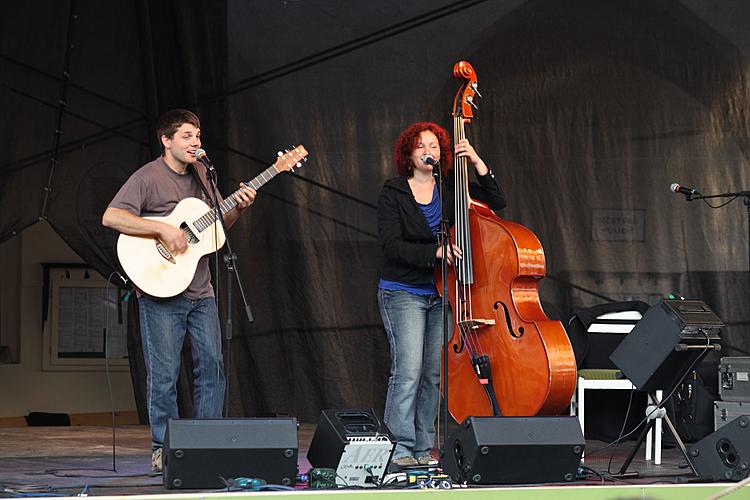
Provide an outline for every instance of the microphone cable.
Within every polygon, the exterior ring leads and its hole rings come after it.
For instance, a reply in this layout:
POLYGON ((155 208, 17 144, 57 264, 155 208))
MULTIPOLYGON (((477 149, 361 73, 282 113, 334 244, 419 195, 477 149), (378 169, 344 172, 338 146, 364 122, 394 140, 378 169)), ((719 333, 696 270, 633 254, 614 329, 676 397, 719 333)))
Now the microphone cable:
MULTIPOLYGON (((105 375, 110 405, 112 443, 111 441, 112 453, 112 465, 111 469, 93 468, 59 468, 47 469, 43 472, 27 474, 49 474, 59 477, 80 477, 91 478, 114 477, 122 477, 120 476, 91 476, 76 474, 60 474, 60 472, 69 471, 95 471, 100 470, 117 472, 116 467, 116 417, 113 390, 112 389, 111 372, 108 357, 109 337, 108 333, 109 325, 109 292, 112 279, 116 274, 124 284, 129 281, 117 271, 113 271, 108 278, 104 296, 105 316, 105 320, 103 328, 103 350, 105 370, 105 375)), ((122 476, 125 477, 136 477, 143 476, 143 474, 139 474, 132 476, 122 476)))
POLYGON ((108 351, 109 345, 109 338, 108 334, 109 324, 109 302, 110 294, 109 294, 112 278, 116 275, 125 283, 127 282, 118 271, 113 271, 109 276, 107 282, 104 299, 105 303, 104 349, 104 354, 105 374, 110 402, 111 418, 112 444, 112 471, 117 473, 116 464, 116 417, 109 362, 109 355, 108 351))

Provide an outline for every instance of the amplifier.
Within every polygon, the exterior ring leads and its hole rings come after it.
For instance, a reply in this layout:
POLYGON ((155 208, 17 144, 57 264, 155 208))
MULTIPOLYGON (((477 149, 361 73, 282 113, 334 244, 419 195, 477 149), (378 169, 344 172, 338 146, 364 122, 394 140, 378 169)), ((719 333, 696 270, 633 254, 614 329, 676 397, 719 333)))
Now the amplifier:
POLYGON ((705 342, 707 338, 711 340, 719 340, 719 331, 725 325, 711 310, 703 301, 697 300, 664 300, 661 304, 661 306, 679 328, 680 332, 680 338, 684 340, 692 339, 705 342))
POLYGON ((163 483, 166 488, 189 489, 222 488, 226 486, 224 479, 247 477, 264 480, 270 484, 292 486, 296 483, 298 450, 297 421, 293 418, 246 418, 242 419, 169 419, 167 426, 163 454, 163 483))
POLYGON ((585 441, 577 418, 564 416, 539 416, 535 417, 469 417, 447 438, 441 463, 446 474, 450 475, 454 482, 473 484, 512 484, 558 482, 570 482, 575 479, 585 446, 585 441))
POLYGON ((376 487, 385 474, 396 443, 395 439, 386 426, 377 416, 373 409, 327 409, 322 412, 307 455, 309 461, 313 467, 335 469, 337 474, 336 483, 340 486, 376 487))
POLYGON ((722 357, 719 366, 719 392, 720 398, 724 401, 745 402, 750 404, 750 357, 722 357))
POLYGON ((700 441, 688 447, 688 458, 696 473, 699 478, 709 478, 715 481, 739 481, 745 479, 750 471, 750 417, 740 416, 725 425, 700 441))

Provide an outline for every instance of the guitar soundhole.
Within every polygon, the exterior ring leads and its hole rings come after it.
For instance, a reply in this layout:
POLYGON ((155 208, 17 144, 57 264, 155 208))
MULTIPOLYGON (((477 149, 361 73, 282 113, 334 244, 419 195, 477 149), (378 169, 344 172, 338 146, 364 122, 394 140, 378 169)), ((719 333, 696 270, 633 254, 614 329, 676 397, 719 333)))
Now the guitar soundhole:
POLYGON ((180 226, 181 229, 185 232, 188 242, 188 244, 193 245, 197 244, 200 241, 190 228, 185 222, 182 222, 180 226))

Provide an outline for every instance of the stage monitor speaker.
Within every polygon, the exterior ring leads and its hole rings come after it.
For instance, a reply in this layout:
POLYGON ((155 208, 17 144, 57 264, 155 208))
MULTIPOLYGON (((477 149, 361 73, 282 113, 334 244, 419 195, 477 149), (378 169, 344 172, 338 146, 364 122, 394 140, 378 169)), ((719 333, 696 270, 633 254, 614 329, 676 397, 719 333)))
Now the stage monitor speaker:
POLYGON ((295 418, 247 418, 243 419, 172 419, 168 421, 163 452, 163 483, 166 488, 200 489, 207 488, 222 488, 227 485, 220 478, 229 479, 247 477, 265 480, 268 484, 295 485, 298 468, 298 424, 295 418))
POLYGON ((609 357, 612 361, 634 385, 638 389, 642 391, 669 390, 676 384, 693 362, 700 356, 705 346, 718 348, 719 330, 724 326, 720 319, 701 300, 665 300, 651 307, 609 357))
POLYGON ((337 471, 337 484, 344 486, 375 487, 385 474, 396 443, 395 439, 385 424, 379 418, 373 409, 326 409, 322 412, 307 454, 308 461, 316 468, 331 468, 337 471))
POLYGON ((586 444, 577 418, 565 416, 541 416, 537 417, 468 417, 451 435, 446 442, 442 460, 443 469, 455 482, 474 484, 510 484, 568 482, 574 480, 586 444))
POLYGON ((747 477, 750 471, 750 416, 740 416, 688 448, 688 455, 698 478, 710 478, 717 481, 739 481, 747 477))

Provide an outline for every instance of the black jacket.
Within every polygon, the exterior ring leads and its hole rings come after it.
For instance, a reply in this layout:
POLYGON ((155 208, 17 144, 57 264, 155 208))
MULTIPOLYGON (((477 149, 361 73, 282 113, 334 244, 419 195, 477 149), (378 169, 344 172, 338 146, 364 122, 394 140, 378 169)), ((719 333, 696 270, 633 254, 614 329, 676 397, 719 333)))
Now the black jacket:
MULTIPOLYGON (((380 277, 386 280, 412 285, 428 285, 432 283, 436 259, 435 255, 438 247, 438 241, 431 231, 413 195, 405 177, 398 177, 387 180, 384 184, 378 199, 378 233, 381 252, 379 265, 380 277)), ((479 183, 469 183, 470 198, 486 203, 492 210, 500 210, 506 206, 505 198, 491 171, 486 176, 477 176, 479 183)), ((446 179, 445 204, 448 220, 452 226, 454 222, 454 179, 452 171, 446 179)))

